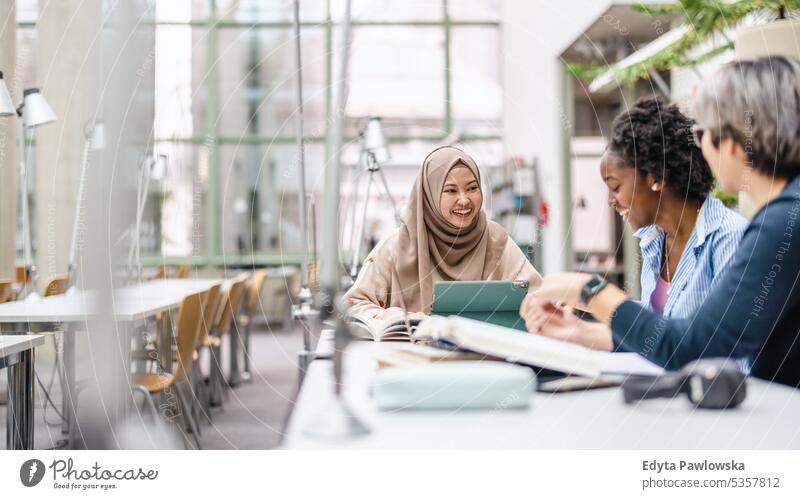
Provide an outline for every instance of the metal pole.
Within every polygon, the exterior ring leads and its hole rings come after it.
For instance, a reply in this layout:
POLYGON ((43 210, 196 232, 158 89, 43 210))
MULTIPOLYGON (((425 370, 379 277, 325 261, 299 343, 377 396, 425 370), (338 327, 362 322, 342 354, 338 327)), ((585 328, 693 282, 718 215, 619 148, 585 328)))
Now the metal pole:
POLYGON ((401 222, 400 215, 397 208, 397 204, 389 188, 388 182, 382 169, 378 168, 380 169, 377 170, 383 185, 386 195, 391 203, 392 209, 396 224, 399 228, 401 222))
MULTIPOLYGON (((30 450, 34 448, 34 371, 34 348, 32 347, 13 356, 10 360, 13 364, 8 366, 7 440, 7 450, 30 450)), ((8 359, 0 359, 1 363, 8 359)))
POLYGON ((298 193, 301 242, 303 257, 301 261, 301 287, 299 295, 299 305, 292 308, 292 316, 301 323, 303 338, 303 349, 298 352, 298 387, 302 384, 306 372, 314 354, 311 350, 311 340, 309 327, 312 319, 316 317, 316 311, 312 310, 312 297, 309 282, 310 253, 308 239, 308 221, 306 183, 305 177, 304 130, 304 103, 302 85, 302 63, 299 0, 295 0, 293 22, 295 42, 296 82, 297 103, 296 138, 299 174, 299 189, 298 193))
MULTIPOLYGON (((328 162, 326 174, 324 223, 321 286, 319 294, 320 308, 319 320, 324 321, 336 312, 340 283, 338 238, 339 228, 338 217, 340 188, 339 177, 341 162, 340 152, 343 138, 343 125, 347 95, 347 66, 349 57, 351 0, 346 0, 341 47, 341 68, 336 111, 332 117, 330 137, 330 149, 333 160, 328 162)), ((334 356, 333 360, 335 403, 327 410, 319 414, 319 421, 315 421, 306 430, 307 434, 318 437, 337 437, 361 435, 370 431, 349 408, 342 396, 343 352, 352 338, 346 323, 340 315, 336 320, 336 328, 334 338, 334 356)))
POLYGON ((22 195, 21 204, 23 228, 23 252, 25 271, 24 282, 24 286, 26 290, 26 299, 35 299, 39 296, 36 287, 38 270, 33 266, 32 255, 32 249, 31 224, 29 210, 29 203, 27 173, 27 156, 28 150, 25 144, 25 129, 22 116, 17 117, 18 127, 19 168, 21 195, 22 195), (30 276, 30 286, 28 283, 28 276, 30 276))
MULTIPOLYGON (((354 250, 352 260, 352 264, 350 272, 351 277, 354 282, 358 275, 360 260, 360 254, 361 252, 369 205, 369 198, 374 176, 374 170, 370 168, 368 172, 368 178, 365 193, 365 197, 361 220, 356 237, 354 250)), ((369 158, 367 162, 372 161, 374 165, 374 156, 371 161, 369 158)))
POLYGON ((339 211, 340 185, 341 151, 343 139, 345 110, 348 93, 348 67, 350 43, 351 11, 351 1, 347 0, 342 28, 342 34, 339 81, 336 106, 332 116, 329 136, 330 146, 330 154, 328 158, 325 181, 323 244, 324 251, 321 256, 321 288, 331 295, 329 306, 333 306, 333 297, 339 289, 340 282, 339 267, 339 225, 338 221, 339 211))
POLYGON ((301 240, 301 246, 304 257, 301 263, 301 288, 308 289, 308 270, 310 255, 308 247, 308 228, 306 198, 305 164, 304 143, 304 108, 302 74, 301 42, 299 8, 299 0, 294 0, 294 24, 295 46, 296 78, 297 104, 296 135, 298 162, 299 189, 298 193, 301 240))

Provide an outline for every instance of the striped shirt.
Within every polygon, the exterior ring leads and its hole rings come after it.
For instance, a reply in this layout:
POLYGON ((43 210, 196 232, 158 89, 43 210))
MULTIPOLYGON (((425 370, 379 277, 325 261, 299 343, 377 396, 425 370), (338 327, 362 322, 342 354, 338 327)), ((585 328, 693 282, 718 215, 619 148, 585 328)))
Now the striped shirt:
MULTIPOLYGON (((700 306, 711 288, 727 268, 747 225, 747 221, 739 214, 725 207, 723 203, 712 196, 708 196, 701 208, 694 228, 685 246, 672 281, 663 312, 664 317, 684 318, 689 316, 700 306)), ((639 239, 642 256, 641 285, 642 292, 640 304, 644 307, 652 310, 651 301, 662 266, 665 231, 656 225, 650 225, 637 230, 634 234, 639 239)))

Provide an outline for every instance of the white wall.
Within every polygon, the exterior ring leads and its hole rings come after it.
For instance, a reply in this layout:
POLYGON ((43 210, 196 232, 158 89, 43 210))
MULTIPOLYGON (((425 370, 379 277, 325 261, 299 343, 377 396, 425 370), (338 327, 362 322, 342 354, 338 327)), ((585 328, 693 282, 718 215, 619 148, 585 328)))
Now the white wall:
POLYGON ((557 2, 542 0, 504 0, 502 17, 503 31, 504 137, 507 156, 519 155, 529 159, 534 156, 539 158, 544 195, 550 206, 550 221, 544 232, 543 253, 543 272, 553 272, 569 268, 572 242, 568 239, 570 218, 569 209, 569 175, 565 168, 565 150, 563 146, 564 128, 571 126, 562 96, 564 81, 563 68, 557 57, 581 32, 606 10, 610 2, 595 0, 574 0, 557 2))

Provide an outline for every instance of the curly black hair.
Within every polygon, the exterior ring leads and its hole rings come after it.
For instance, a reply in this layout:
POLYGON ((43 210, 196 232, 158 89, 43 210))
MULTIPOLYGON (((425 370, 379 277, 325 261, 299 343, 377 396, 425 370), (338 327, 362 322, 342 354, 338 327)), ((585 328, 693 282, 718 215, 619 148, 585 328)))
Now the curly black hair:
POLYGON ((703 202, 714 186, 714 177, 698 145, 694 141, 692 135, 693 120, 682 113, 675 104, 667 105, 658 97, 645 97, 640 99, 628 110, 617 115, 612 124, 612 134, 607 149, 643 173, 650 173, 656 180, 661 181, 675 195, 681 198, 703 202))

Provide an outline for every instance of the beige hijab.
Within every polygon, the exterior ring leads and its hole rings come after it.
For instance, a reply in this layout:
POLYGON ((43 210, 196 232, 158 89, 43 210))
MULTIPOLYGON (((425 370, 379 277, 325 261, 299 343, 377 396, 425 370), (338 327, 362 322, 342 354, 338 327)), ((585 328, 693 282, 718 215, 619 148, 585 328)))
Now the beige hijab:
POLYGON ((481 179, 478 167, 470 156, 455 147, 446 146, 435 149, 425 159, 414 183, 407 208, 403 214, 395 256, 395 270, 392 274, 390 303, 395 302, 410 312, 416 311, 429 312, 433 301, 432 280, 434 268, 444 280, 486 280, 498 265, 508 239, 507 232, 495 222, 489 221, 482 207, 470 226, 460 230, 442 218, 440 208, 440 198, 447 175, 456 165, 463 165, 470 169, 480 185, 481 179))

